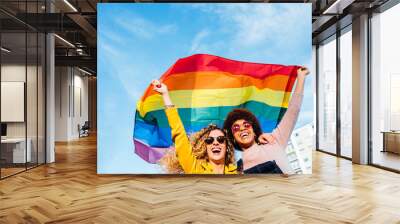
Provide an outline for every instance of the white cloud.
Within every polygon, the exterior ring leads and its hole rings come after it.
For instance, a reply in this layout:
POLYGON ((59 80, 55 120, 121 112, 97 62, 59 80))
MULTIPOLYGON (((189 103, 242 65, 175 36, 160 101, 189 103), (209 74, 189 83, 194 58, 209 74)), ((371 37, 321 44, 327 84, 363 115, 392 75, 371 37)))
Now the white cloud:
POLYGON ((162 34, 173 33, 177 31, 177 26, 173 24, 163 25, 157 25, 150 21, 145 19, 138 16, 130 16, 130 19, 123 17, 115 19, 116 24, 129 33, 143 39, 150 39, 158 35, 162 34))
POLYGON ((203 30, 199 32, 198 32, 193 39, 190 50, 189 52, 192 54, 196 52, 201 52, 199 51, 207 52, 208 50, 208 45, 206 44, 205 43, 204 39, 209 35, 209 31, 207 30, 203 30))
POLYGON ((173 33, 177 31, 177 26, 173 24, 168 24, 170 25, 164 25, 160 27, 156 28, 157 30, 158 28, 158 33, 164 34, 167 33, 173 33))
POLYGON ((121 53, 122 52, 120 52, 116 49, 115 49, 114 45, 110 45, 104 41, 100 41, 98 45, 99 45, 99 50, 104 50, 104 52, 106 55, 110 55, 112 57, 118 56, 119 57, 121 53))
POLYGON ((116 74, 123 86, 125 90, 129 95, 131 99, 135 100, 139 100, 140 98, 143 94, 145 89, 150 84, 150 80, 148 83, 149 84, 145 86, 141 86, 142 89, 138 88, 132 88, 138 81, 138 77, 143 77, 143 74, 141 74, 140 69, 136 67, 136 69, 132 69, 131 65, 126 67, 122 68, 118 71, 117 70, 116 74))
POLYGON ((119 35, 116 34, 113 29, 103 29, 98 31, 99 33, 98 37, 101 38, 105 38, 105 40, 102 40, 98 42, 101 43, 108 41, 107 42, 109 41, 113 43, 114 44, 123 44, 124 42, 124 38, 119 35))
POLYGON ((102 56, 104 57, 104 61, 107 61, 107 68, 104 72, 112 73, 113 78, 117 78, 121 84, 123 88, 124 93, 130 96, 131 99, 139 99, 143 93, 143 90, 136 89, 131 86, 138 82, 137 77, 142 77, 141 71, 144 71, 137 65, 133 65, 129 61, 130 56, 123 52, 119 51, 111 45, 104 42, 99 43, 99 49, 103 51, 102 56))
POLYGON ((226 20, 234 24, 233 29, 234 36, 233 38, 236 44, 251 46, 268 43, 268 41, 274 39, 276 44, 286 44, 293 39, 293 32, 301 28, 295 18, 302 18, 304 13, 303 10, 295 10, 295 7, 282 5, 282 7, 269 7, 269 5, 261 4, 244 4, 237 6, 229 6, 219 12, 219 15, 226 20))
POLYGON ((307 10, 301 10, 294 4, 272 4, 259 4, 230 4, 222 5, 200 4, 196 4, 191 7, 208 14, 218 15, 220 25, 219 30, 226 30, 229 34, 230 38, 225 41, 236 48, 227 49, 231 52, 236 52, 238 47, 246 48, 257 48, 261 51, 266 49, 259 49, 260 46, 267 48, 268 42, 272 40, 275 47, 293 45, 299 38, 303 34, 302 29, 307 28, 299 25, 304 23, 299 23, 297 19, 306 19, 310 18, 311 23, 310 15, 307 15, 307 10))

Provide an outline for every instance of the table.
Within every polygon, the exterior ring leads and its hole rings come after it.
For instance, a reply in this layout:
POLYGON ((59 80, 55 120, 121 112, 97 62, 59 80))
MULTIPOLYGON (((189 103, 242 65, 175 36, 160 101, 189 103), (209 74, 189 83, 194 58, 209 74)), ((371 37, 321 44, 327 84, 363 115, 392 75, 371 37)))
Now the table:
POLYGON ((12 156, 7 156, 10 163, 22 163, 31 162, 31 145, 32 143, 30 138, 27 138, 27 140, 25 143, 25 138, 4 138, 6 139, 1 139, 2 151, 1 153, 3 158, 5 157, 2 155, 12 154, 12 156), (28 143, 26 149, 27 149, 25 154, 25 146, 26 142, 28 143))
POLYGON ((381 152, 390 152, 398 154, 400 154, 400 131, 384 131, 380 133, 383 133, 383 151, 381 152))

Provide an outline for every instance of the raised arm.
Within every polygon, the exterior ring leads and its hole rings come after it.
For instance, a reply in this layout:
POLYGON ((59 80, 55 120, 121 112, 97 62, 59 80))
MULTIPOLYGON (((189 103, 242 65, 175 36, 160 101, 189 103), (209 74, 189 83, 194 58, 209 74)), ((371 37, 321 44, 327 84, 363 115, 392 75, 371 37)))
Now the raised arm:
POLYGON ((170 98, 167 86, 159 81, 160 80, 153 80, 152 82, 153 88, 156 92, 160 93, 163 99, 164 104, 166 107, 166 108, 170 107, 174 107, 174 106, 171 99, 170 98))
POLYGON ((306 76, 310 73, 307 68, 299 68, 297 72, 297 80, 294 92, 293 92, 288 108, 279 124, 272 134, 276 140, 278 144, 286 145, 293 130, 297 121, 298 115, 301 107, 304 89, 304 84, 306 76))
POLYGON ((168 92, 168 90, 165 84, 162 84, 156 80, 152 82, 155 91, 161 93, 164 103, 166 107, 165 111, 171 130, 172 141, 174 142, 175 146, 176 154, 178 158, 180 164, 186 173, 191 173, 196 170, 196 166, 198 166, 196 157, 193 155, 192 150, 191 144, 186 134, 186 132, 179 116, 177 108, 174 106, 168 92))

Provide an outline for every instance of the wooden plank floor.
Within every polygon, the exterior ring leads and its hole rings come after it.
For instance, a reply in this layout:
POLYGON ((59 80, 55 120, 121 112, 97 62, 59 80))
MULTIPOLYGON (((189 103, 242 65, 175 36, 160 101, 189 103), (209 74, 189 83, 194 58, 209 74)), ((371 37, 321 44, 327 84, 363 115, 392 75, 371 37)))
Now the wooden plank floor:
POLYGON ((400 175, 368 166, 351 165, 351 162, 321 153, 314 153, 313 175, 302 175, 286 178, 279 176, 267 176, 214 177, 194 176, 188 177, 164 176, 96 175, 96 142, 94 136, 67 144, 56 144, 56 163, 40 167, 4 180, 0 181, 0 223, 173 223, 323 223, 400 223, 400 175))

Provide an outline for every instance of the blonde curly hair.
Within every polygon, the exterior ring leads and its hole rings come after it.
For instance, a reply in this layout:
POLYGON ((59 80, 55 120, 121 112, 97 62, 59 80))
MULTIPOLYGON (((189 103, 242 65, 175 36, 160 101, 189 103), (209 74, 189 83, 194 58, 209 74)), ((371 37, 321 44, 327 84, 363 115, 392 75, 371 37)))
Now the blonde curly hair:
MULTIPOLYGON (((228 137, 227 132, 219 128, 215 125, 212 124, 189 136, 189 139, 192 146, 192 151, 196 159, 206 162, 210 161, 209 160, 206 146, 205 139, 209 137, 210 132, 214 130, 221 130, 226 138, 226 147, 228 154, 225 163, 226 167, 227 165, 235 163, 234 152, 234 147, 231 141, 228 137)), ((180 164, 175 150, 168 150, 164 156, 159 160, 159 164, 167 173, 172 174, 183 174, 184 171, 180 164)))

